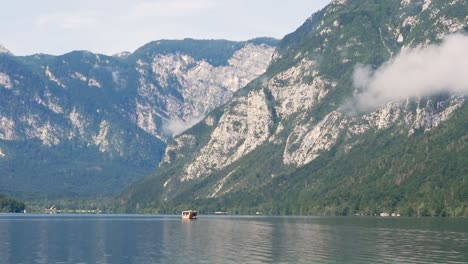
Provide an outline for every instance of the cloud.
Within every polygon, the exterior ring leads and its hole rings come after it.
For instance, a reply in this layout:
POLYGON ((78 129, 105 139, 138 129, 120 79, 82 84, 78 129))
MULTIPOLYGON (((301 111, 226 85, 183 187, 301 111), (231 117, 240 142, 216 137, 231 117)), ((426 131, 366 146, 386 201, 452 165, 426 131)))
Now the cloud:
POLYGON ((125 88, 127 86, 127 82, 125 78, 121 78, 120 74, 121 75, 119 71, 112 71, 112 78, 113 82, 117 85, 116 88, 118 89, 125 88))
POLYGON ((210 8, 213 4, 213 2, 209 0, 159 0, 155 1, 147 1, 136 4, 130 11, 130 15, 134 17, 177 17, 190 15, 195 13, 201 10, 210 8))
POLYGON ((391 101, 400 101, 409 98, 428 96, 440 93, 444 93, 468 95, 468 36, 457 34, 446 37, 442 44, 430 46, 426 48, 417 48, 404 50, 397 56, 389 61, 373 72, 370 67, 361 65, 356 67, 353 76, 354 86, 363 91, 356 98, 357 107, 361 110, 372 110, 384 105, 391 101))
POLYGON ((39 16, 36 22, 37 26, 42 29, 52 27, 57 27, 61 29, 67 29, 65 30, 76 29, 83 29, 90 28, 94 26, 98 23, 99 19, 99 15, 95 12, 79 12, 75 13, 57 13, 47 14, 39 16))
POLYGON ((175 119, 169 120, 163 124, 163 131, 167 134, 174 136, 176 136, 180 134, 186 130, 190 128, 199 122, 205 117, 203 116, 199 117, 194 117, 191 119, 186 121, 178 119, 175 119))
POLYGON ((120 82, 120 75, 119 71, 113 71, 112 74, 112 79, 114 83, 119 84, 120 82))

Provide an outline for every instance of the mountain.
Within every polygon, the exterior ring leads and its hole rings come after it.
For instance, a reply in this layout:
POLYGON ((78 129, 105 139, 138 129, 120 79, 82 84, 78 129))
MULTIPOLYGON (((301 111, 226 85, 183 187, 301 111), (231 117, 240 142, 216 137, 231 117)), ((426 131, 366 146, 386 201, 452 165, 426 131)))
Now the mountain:
POLYGON ((4 53, 9 55, 13 55, 9 50, 2 45, 0 43, 0 53, 4 53))
POLYGON ((276 39, 260 38, 242 42, 219 40, 162 40, 149 43, 134 52, 110 56, 83 51, 76 51, 59 56, 41 54, 19 57, 6 53, 0 53, 0 192, 20 197, 93 197, 107 195, 120 191, 129 184, 155 170, 164 153, 166 142, 194 124, 211 110, 229 101, 234 92, 265 71, 271 59, 276 39))
POLYGON ((393 1, 361 0, 335 0, 278 43, 272 62, 264 74, 237 92, 229 103, 213 111, 201 122, 177 137, 168 146, 158 171, 130 187, 120 196, 119 204, 131 212, 174 212, 183 208, 195 208, 202 212, 227 211, 231 213, 300 214, 329 214, 333 215, 395 213, 406 215, 468 215, 468 157, 467 140, 468 108, 465 95, 450 91, 452 76, 442 76, 438 70, 431 76, 413 65, 435 68, 463 79, 463 74, 448 63, 437 63, 445 59, 437 54, 448 54, 466 69, 462 55, 450 50, 464 51, 468 29, 467 1, 460 0, 450 1, 411 0, 393 1), (420 90, 426 86, 435 92, 424 94, 420 90), (406 96, 399 99, 398 92, 406 96), (431 55, 435 61, 426 59, 431 55))

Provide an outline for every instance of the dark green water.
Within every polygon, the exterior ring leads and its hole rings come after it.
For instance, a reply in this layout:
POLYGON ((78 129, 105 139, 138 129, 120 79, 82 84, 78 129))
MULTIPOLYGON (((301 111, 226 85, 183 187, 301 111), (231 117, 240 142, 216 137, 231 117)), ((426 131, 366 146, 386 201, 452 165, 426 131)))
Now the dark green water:
POLYGON ((417 218, 301 217, 220 217, 200 216, 198 220, 183 221, 177 216, 162 216, 98 215, 90 216, 68 215, 0 215, 0 263, 180 263, 468 263, 468 219, 417 218))

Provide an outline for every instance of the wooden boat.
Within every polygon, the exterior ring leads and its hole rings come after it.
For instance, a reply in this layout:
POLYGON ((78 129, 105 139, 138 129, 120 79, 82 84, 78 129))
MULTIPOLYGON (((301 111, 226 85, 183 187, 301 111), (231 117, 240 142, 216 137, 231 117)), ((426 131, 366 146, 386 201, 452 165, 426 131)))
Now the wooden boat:
POLYGON ((182 219, 196 219, 197 217, 197 211, 187 210, 189 211, 182 211, 182 219))

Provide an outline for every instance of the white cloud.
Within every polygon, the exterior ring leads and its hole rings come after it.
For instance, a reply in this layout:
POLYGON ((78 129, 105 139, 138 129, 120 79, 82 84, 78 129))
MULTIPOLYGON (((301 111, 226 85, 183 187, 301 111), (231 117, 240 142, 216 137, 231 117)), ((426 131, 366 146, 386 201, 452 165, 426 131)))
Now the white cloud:
POLYGON ((52 27, 57 27, 61 29, 67 29, 65 30, 76 29, 82 29, 91 28, 97 24, 99 20, 99 15, 95 12, 78 12, 76 13, 55 13, 42 15, 38 17, 36 25, 40 28, 44 29, 52 27))
POLYGON ((134 17, 177 17, 190 15, 202 10, 210 8, 213 4, 213 2, 209 0, 159 0, 155 1, 149 1, 141 2, 135 5, 130 11, 130 15, 134 17))
POLYGON ((449 36, 439 45, 435 45, 425 48, 417 48, 404 50, 397 56, 389 61, 372 73, 370 67, 362 66, 356 67, 353 78, 354 86, 364 91, 357 96, 357 105, 360 110, 371 110, 383 105, 391 101, 399 101, 407 98, 427 96, 433 95, 439 93, 447 93, 468 95, 468 36, 458 34, 449 36))
POLYGON ((173 119, 168 121, 164 123, 163 128, 164 132, 169 135, 176 136, 180 134, 186 130, 190 128, 202 120, 205 117, 201 116, 203 117, 194 117, 191 119, 186 121, 178 119, 173 119))
POLYGON ((127 81, 123 78, 120 77, 120 72, 118 71, 112 71, 112 79, 113 81, 116 85, 115 89, 121 89, 126 87, 127 85, 127 81))

